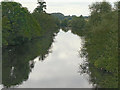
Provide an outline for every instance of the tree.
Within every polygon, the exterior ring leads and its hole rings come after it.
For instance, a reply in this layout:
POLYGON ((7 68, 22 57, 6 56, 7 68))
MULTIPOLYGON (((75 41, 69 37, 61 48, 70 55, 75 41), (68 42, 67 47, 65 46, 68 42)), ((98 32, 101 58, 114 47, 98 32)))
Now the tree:
POLYGON ((2 27, 3 39, 2 37, 3 41, 3 46, 11 45, 15 45, 22 44, 24 42, 31 40, 32 38, 36 38, 36 37, 40 36, 41 27, 40 26, 30 13, 27 9, 27 8, 22 7, 22 5, 18 3, 14 2, 2 2, 2 25, 3 29, 2 27))
POLYGON ((117 10, 117 12, 119 7, 118 6, 120 5, 118 5, 120 2, 115 2, 114 5, 114 10, 117 10))
POLYGON ((111 4, 108 2, 102 1, 104 2, 98 2, 94 3, 91 5, 89 7, 91 13, 90 22, 91 23, 94 25, 97 25, 95 24, 100 23, 102 18, 100 17, 104 14, 106 14, 111 12, 112 10, 111 4))
POLYGON ((62 19, 61 26, 62 27, 67 27, 68 25, 68 19, 64 19, 63 21, 62 19))
POLYGON ((46 2, 38 2, 39 6, 37 6, 37 8, 33 11, 36 12, 40 12, 38 13, 45 12, 46 7, 45 3, 46 5, 46 2))
POLYGON ((82 35, 85 29, 86 23, 85 19, 82 15, 79 17, 75 17, 71 20, 70 25, 72 27, 72 31, 73 33, 77 33, 78 35, 82 35))
POLYGON ((91 10, 91 15, 98 13, 106 13, 111 12, 112 8, 111 9, 111 4, 108 2, 102 1, 104 2, 97 2, 89 6, 90 12, 91 10))

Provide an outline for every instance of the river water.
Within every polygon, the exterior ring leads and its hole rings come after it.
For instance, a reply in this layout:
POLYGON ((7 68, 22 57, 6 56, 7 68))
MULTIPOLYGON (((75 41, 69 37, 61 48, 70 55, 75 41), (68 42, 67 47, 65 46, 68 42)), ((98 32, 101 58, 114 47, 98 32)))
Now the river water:
MULTIPOLYGON (((92 88, 92 86, 90 82, 89 81, 89 75, 85 74, 80 74, 80 65, 84 62, 84 58, 81 58, 79 54, 80 51, 82 47, 84 41, 85 40, 80 37, 74 34, 69 30, 70 31, 65 32, 61 30, 60 30, 58 34, 55 36, 54 41, 51 45, 48 51, 49 53, 45 55, 44 61, 43 59, 42 61, 39 55, 32 60, 33 63, 34 61, 34 66, 29 74, 27 79, 25 80, 26 79, 21 80, 19 84, 17 83, 13 85, 10 85, 10 87, 25 88, 92 88)), ((22 72, 22 71, 24 68, 21 70, 19 71, 15 71, 22 75, 23 77, 24 75, 22 72)), ((16 68, 17 68, 16 65, 13 64, 10 70, 16 68)), ((14 78, 21 78, 20 76, 18 77, 16 73, 16 77, 14 78)), ((14 74, 15 70, 13 70, 12 75, 14 74)), ((22 55, 18 54, 21 55, 16 58, 22 57, 22 55)), ((30 51, 26 49, 25 52, 30 51)), ((40 50, 38 49, 40 48, 36 49, 36 50, 40 50)), ((34 52, 30 54, 32 55, 34 52)), ((4 85, 4 86, 8 84, 8 83, 4 85)), ((35 47, 37 48, 36 45, 35 47)), ((39 46, 38 44, 37 46, 39 46)), ((36 52, 38 51, 34 51, 36 52)), ((30 64, 30 61, 29 62, 30 64)), ((22 66, 21 67, 22 69, 22 66)))

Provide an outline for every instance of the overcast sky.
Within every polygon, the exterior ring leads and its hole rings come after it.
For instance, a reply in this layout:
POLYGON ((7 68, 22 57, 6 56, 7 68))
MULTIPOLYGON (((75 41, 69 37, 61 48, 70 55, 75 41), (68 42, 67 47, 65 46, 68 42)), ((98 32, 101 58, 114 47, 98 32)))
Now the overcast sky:
MULTIPOLYGON (((92 3, 98 1, 96 2, 104 1, 102 0, 45 0, 47 3, 47 10, 46 10, 48 13, 59 12, 63 13, 65 15, 75 15, 79 16, 82 15, 86 16, 89 15, 90 11, 89 13, 89 5, 92 4, 92 3)), ((37 0, 13 0, 19 2, 23 5, 23 6, 28 8, 28 10, 32 12, 34 9, 35 8, 37 7, 37 0)), ((113 4, 115 2, 119 0, 105 0, 108 1, 113 4)))

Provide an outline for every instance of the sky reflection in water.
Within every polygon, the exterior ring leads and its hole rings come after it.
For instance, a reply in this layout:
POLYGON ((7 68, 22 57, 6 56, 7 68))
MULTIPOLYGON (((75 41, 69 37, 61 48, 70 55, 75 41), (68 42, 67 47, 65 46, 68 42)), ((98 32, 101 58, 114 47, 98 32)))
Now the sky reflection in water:
POLYGON ((78 73, 79 69, 79 64, 83 62, 82 58, 79 57, 79 55, 78 51, 79 51, 81 46, 82 40, 79 36, 72 34, 71 31, 65 32, 61 30, 60 31, 56 37, 55 36, 55 41, 52 45, 51 51, 52 51, 47 58, 43 61, 39 61, 39 60, 37 57, 35 60, 35 66, 29 76, 29 79, 23 83, 24 84, 17 86, 20 88, 90 88, 92 87, 88 80, 87 81, 88 77, 87 75, 81 75, 78 73))

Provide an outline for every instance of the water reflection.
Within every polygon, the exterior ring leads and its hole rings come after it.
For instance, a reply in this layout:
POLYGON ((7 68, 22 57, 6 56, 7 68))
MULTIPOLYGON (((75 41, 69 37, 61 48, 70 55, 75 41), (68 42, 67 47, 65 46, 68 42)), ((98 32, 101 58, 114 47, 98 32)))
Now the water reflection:
POLYGON ((49 50, 54 39, 55 34, 53 35, 49 35, 45 36, 42 38, 34 40, 31 42, 25 43, 24 45, 20 46, 8 47, 7 49, 3 49, 3 73, 2 82, 5 87, 9 87, 14 86, 21 84, 23 83, 21 82, 28 80, 30 72, 32 71, 32 68, 34 68, 34 61, 33 61, 38 55, 40 60, 44 60, 46 57, 48 53, 49 55, 49 50))
POLYGON ((86 74, 86 72, 89 76, 89 79, 88 80, 92 85, 94 88, 111 88, 115 87, 117 88, 114 88, 114 90, 118 90, 117 87, 116 85, 118 85, 118 81, 117 83, 118 79, 116 74, 116 78, 114 78, 114 75, 112 73, 108 72, 104 71, 106 70, 101 70, 97 68, 90 64, 84 65, 84 64, 79 67, 82 68, 80 72, 80 74, 86 74), (88 67, 90 68, 85 68, 88 67))
POLYGON ((102 88, 113 88, 114 86, 114 90, 117 90, 118 84, 118 75, 116 73, 114 74, 110 72, 109 72, 102 68, 100 69, 96 68, 93 64, 94 63, 89 62, 91 61, 87 59, 89 59, 88 56, 89 53, 85 51, 88 49, 86 48, 85 43, 83 47, 79 52, 80 56, 80 57, 84 59, 84 61, 81 65, 80 63, 80 67, 79 71, 80 75, 88 74, 89 76, 89 80, 88 78, 89 84, 90 82, 95 89, 102 88))
POLYGON ((87 79, 89 79, 89 77, 87 74, 83 75, 81 75, 78 73, 79 69, 79 65, 82 63, 84 59, 79 57, 79 53, 78 52, 82 46, 82 39, 78 36, 71 33, 71 31, 65 32, 61 30, 60 31, 54 40, 54 35, 52 37, 48 36, 44 37, 44 39, 38 39, 18 47, 10 48, 3 50, 3 85, 7 87, 16 86, 14 87, 25 88, 88 88, 92 87, 92 86, 87 79))

